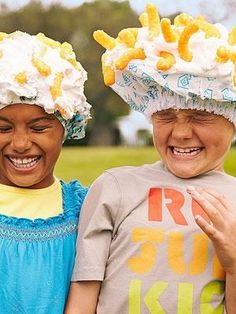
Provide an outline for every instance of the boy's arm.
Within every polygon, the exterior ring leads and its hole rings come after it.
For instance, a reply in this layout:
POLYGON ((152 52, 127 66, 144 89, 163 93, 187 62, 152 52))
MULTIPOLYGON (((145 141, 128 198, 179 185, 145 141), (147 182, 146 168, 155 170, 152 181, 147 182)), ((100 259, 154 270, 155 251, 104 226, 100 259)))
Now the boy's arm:
POLYGON ((70 288, 69 294, 66 307, 64 314, 94 314, 96 313, 96 309, 99 292, 101 283, 100 281, 82 281, 78 282, 72 282, 70 288))
POLYGON ((105 173, 97 179, 95 181, 90 188, 82 206, 79 225, 74 268, 71 280, 71 285, 66 307, 65 314, 92 314, 96 313, 96 309, 100 287, 105 275, 107 260, 109 255, 110 245, 112 240, 115 218, 118 212, 120 201, 120 195, 117 184, 113 177, 109 174, 105 173))
POLYGON ((236 273, 228 274, 226 272, 226 287, 225 294, 226 312, 228 314, 233 314, 235 313, 236 305, 236 297, 235 299, 236 293, 236 273))
POLYGON ((235 299, 236 291, 236 209, 221 195, 215 191, 208 189, 203 189, 190 187, 187 191, 199 204, 204 209, 210 220, 210 224, 202 217, 198 215, 194 218, 201 229, 202 229, 211 240, 214 246, 218 258, 226 274, 225 299, 226 314, 235 314, 236 304, 236 297, 235 299))

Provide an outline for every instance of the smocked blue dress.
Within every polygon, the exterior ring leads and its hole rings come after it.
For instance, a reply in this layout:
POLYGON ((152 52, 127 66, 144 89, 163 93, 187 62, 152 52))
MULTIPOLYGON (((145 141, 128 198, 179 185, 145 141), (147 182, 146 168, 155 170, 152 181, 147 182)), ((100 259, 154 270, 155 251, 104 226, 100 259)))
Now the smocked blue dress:
POLYGON ((83 188, 78 181, 73 181, 67 184, 62 182, 63 214, 47 219, 38 219, 32 220, 28 219, 11 217, 0 215, 0 314, 63 314, 66 299, 68 292, 74 261, 78 219, 81 205, 88 189, 83 188))

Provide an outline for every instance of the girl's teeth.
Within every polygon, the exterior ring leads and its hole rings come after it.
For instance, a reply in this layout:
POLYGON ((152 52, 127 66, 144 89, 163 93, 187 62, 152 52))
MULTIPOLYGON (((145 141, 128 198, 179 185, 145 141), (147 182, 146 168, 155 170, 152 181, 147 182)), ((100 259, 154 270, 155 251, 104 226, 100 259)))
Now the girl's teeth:
POLYGON ((9 158, 13 165, 18 168, 29 168, 33 166, 37 163, 38 159, 38 157, 33 157, 35 158, 26 158, 22 159, 18 158, 9 158))

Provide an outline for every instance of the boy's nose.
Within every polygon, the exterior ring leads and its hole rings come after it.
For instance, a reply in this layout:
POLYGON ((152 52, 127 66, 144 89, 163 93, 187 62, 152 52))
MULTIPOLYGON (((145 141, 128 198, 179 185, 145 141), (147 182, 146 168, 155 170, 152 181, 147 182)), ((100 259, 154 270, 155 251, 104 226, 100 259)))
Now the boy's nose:
POLYGON ((18 133, 15 133, 12 137, 11 142, 11 146, 13 150, 19 153, 22 153, 29 150, 31 148, 32 144, 30 139, 27 134, 28 133, 22 132, 18 133))
POLYGON ((186 121, 176 121, 173 127, 172 133, 172 137, 183 139, 188 139, 192 137, 192 132, 193 132, 191 123, 186 121))

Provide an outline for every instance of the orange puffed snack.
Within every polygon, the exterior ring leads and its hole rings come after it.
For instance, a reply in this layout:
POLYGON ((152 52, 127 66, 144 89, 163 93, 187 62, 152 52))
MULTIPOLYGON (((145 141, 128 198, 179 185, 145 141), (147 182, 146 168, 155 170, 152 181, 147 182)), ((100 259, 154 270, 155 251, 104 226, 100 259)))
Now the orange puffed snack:
POLYGON ((174 25, 177 26, 186 26, 191 23, 193 19, 192 16, 189 15, 185 13, 180 13, 182 14, 177 15, 174 20, 174 25))
POLYGON ((236 45, 236 27, 234 27, 230 32, 229 34, 228 41, 230 45, 236 45))
POLYGON ((233 81, 235 87, 236 85, 236 51, 232 51, 234 52, 231 52, 230 58, 234 65, 234 70, 233 81))
POLYGON ((118 37, 121 42, 126 44, 127 47, 133 48, 135 44, 137 36, 137 29, 127 28, 129 29, 125 29, 119 32, 118 37))
POLYGON ((161 58, 158 61, 156 66, 158 70, 166 72, 164 71, 166 71, 170 69, 176 62, 174 55, 172 53, 165 51, 161 51, 159 55, 160 55, 161 58))
POLYGON ((146 9, 147 14, 148 18, 148 22, 149 36, 150 39, 153 39, 159 35, 160 31, 160 18, 156 6, 152 4, 147 4, 146 9))
POLYGON ((178 39, 178 33, 172 28, 170 19, 166 18, 163 18, 161 21, 161 27, 162 33, 167 43, 168 42, 176 42, 178 39))
POLYGON ((19 84, 23 84, 27 83, 27 75, 26 71, 21 71, 23 72, 19 72, 15 77, 15 81, 19 83, 19 84))
POLYGON ((104 55, 102 55, 102 71, 104 80, 104 84, 107 86, 113 85, 115 82, 115 73, 111 66, 110 65, 106 65, 106 56, 104 55))
POLYGON ((38 58, 34 56, 32 58, 32 63, 41 75, 46 77, 47 76, 51 74, 51 70, 50 66, 45 63, 45 62, 38 58))
POLYGON ((217 53, 216 61, 222 63, 227 63, 230 58, 230 50, 227 48, 223 46, 220 46, 217 50, 216 55, 217 53))
POLYGON ((184 28, 183 32, 181 33, 180 38, 178 44, 178 51, 180 56, 183 60, 188 62, 192 61, 193 56, 189 49, 188 44, 192 35, 197 32, 198 32, 199 28, 199 27, 196 23, 192 22, 184 28))
POLYGON ((143 27, 147 27, 148 25, 148 16, 146 12, 144 12, 139 16, 139 20, 141 24, 143 27))
POLYGON ((102 46, 106 49, 110 50, 116 46, 116 42, 114 38, 110 36, 105 32, 102 30, 98 30, 93 33, 93 35, 94 39, 102 46))
POLYGON ((144 60, 146 56, 145 55, 144 50, 139 48, 131 48, 127 50, 121 55, 122 56, 118 58, 116 62, 116 68, 120 70, 123 70, 128 64, 131 60, 135 59, 139 59, 144 60))
POLYGON ((53 84, 50 88, 51 93, 52 97, 53 101, 54 100, 58 97, 61 96, 62 92, 62 90, 61 86, 64 75, 62 72, 57 72, 59 73, 56 73, 53 83, 53 84))
POLYGON ((195 23, 198 25, 199 29, 205 32, 205 38, 207 39, 211 37, 221 38, 220 31, 215 26, 209 23, 201 16, 195 19, 195 23))

